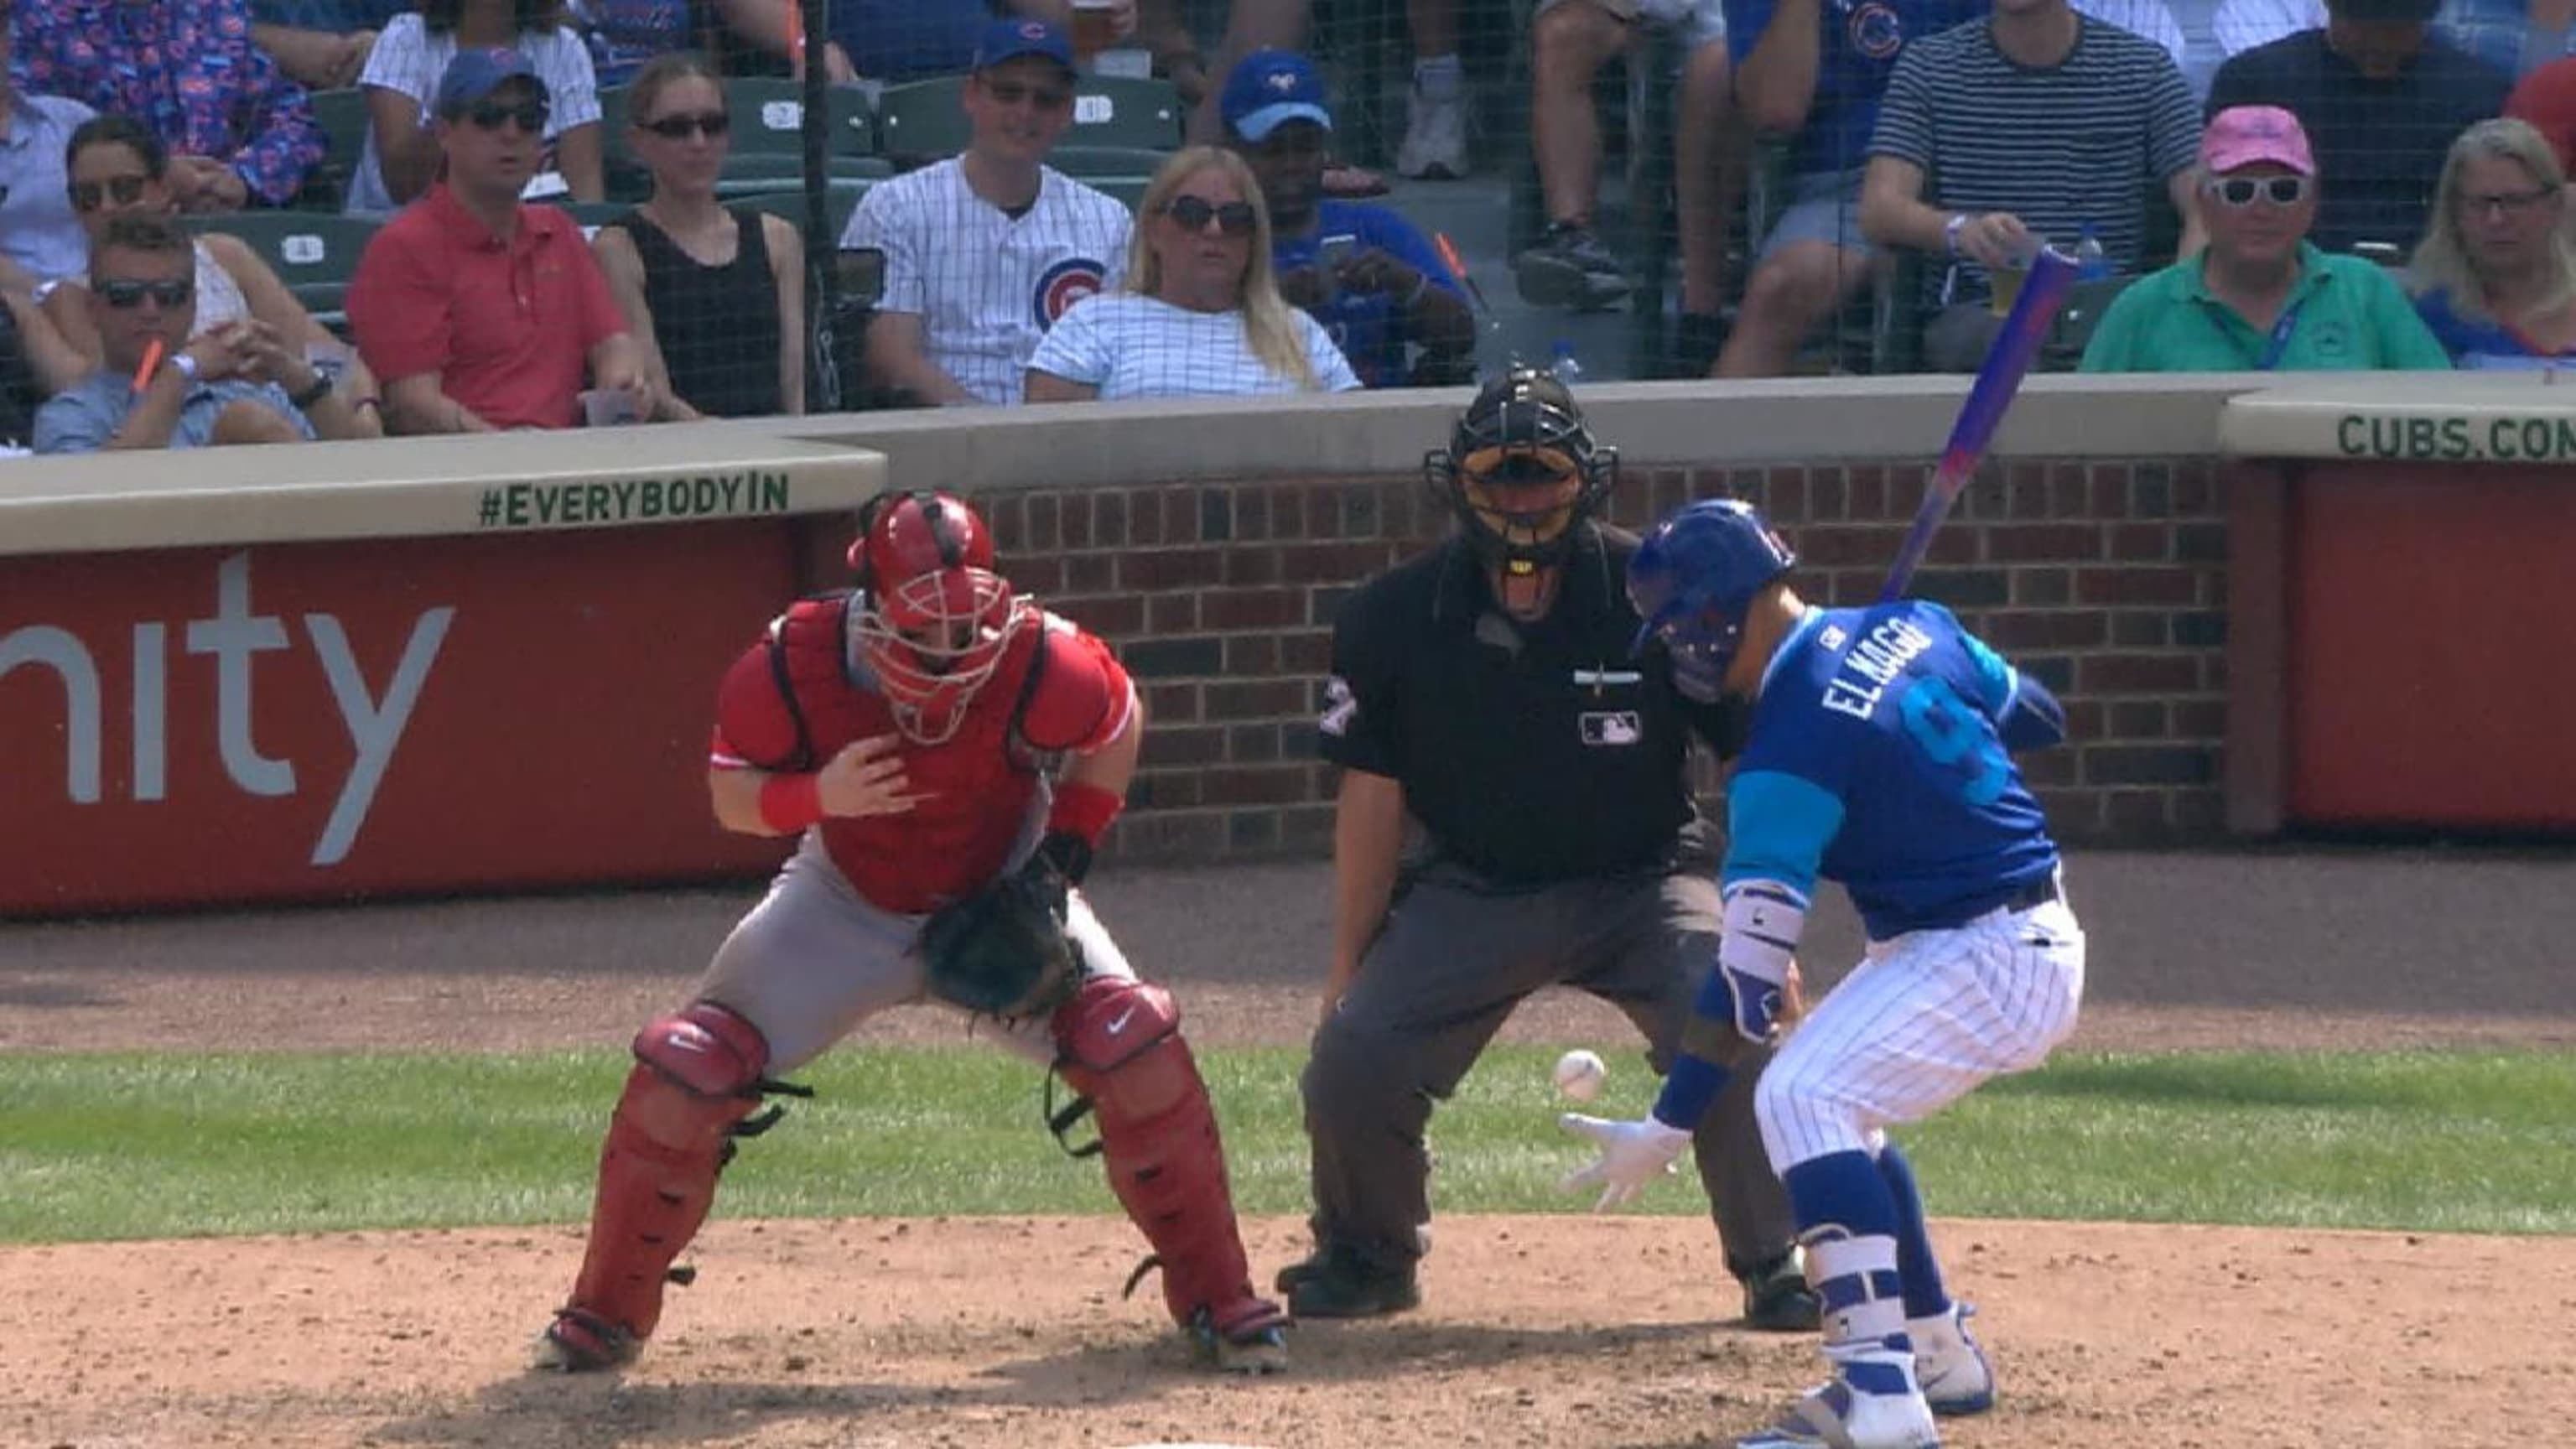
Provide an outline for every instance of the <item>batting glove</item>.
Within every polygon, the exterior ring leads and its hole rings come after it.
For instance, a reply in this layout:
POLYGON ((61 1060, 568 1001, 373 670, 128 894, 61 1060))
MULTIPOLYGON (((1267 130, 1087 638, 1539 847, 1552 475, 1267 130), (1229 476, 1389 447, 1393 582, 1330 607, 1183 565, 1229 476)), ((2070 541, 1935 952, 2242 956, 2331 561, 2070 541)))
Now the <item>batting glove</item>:
POLYGON ((1568 1112, 1559 1119, 1563 1129, 1598 1143, 1602 1151, 1594 1161, 1564 1177, 1559 1190, 1570 1192, 1597 1185, 1603 1189, 1593 1209, 1596 1214, 1611 1211, 1630 1202, 1658 1173, 1673 1174, 1679 1153, 1691 1142, 1691 1134, 1650 1116, 1638 1121, 1614 1121, 1568 1112))
POLYGON ((1777 1033, 1782 991, 1781 985, 1721 962, 1718 969, 1732 1002, 1733 1023, 1738 1034, 1752 1044, 1769 1044, 1777 1033))

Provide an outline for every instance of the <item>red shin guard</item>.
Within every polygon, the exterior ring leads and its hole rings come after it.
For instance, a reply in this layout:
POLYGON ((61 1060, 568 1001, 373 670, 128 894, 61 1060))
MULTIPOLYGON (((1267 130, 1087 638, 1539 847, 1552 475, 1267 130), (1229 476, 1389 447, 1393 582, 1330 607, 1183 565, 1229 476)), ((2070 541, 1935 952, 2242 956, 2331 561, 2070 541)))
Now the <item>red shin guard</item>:
POLYGON ((568 1308, 594 1316, 641 1341, 658 1323, 667 1271, 698 1230, 709 1212, 730 1129, 759 1106, 757 1087, 767 1067, 768 1047, 751 1023, 727 1008, 702 1000, 648 1025, 634 1041, 637 1064, 628 1077, 603 1150, 586 1255, 568 1308))
POLYGON ((1164 988, 1119 977, 1093 976, 1052 1018, 1060 1071, 1069 1086, 1092 1102, 1111 1188, 1161 1261, 1167 1305, 1175 1321, 1186 1325, 1203 1309, 1217 1333, 1232 1339, 1287 1321, 1281 1309, 1254 1294, 1234 1212, 1217 1122, 1192 1054, 1179 1032, 1176 1006, 1164 988))

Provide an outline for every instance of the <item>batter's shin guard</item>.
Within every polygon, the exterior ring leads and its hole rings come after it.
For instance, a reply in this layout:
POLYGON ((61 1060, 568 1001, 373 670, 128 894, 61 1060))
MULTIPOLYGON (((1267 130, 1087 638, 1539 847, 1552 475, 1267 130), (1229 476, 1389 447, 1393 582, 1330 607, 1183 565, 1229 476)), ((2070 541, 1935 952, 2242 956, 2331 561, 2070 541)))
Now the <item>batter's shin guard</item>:
POLYGON ((709 1214, 719 1171, 732 1154, 732 1138, 765 1129, 769 1120, 746 1123, 764 1091, 781 1086, 764 1080, 769 1048, 750 1021, 714 1002, 700 1001, 644 1027, 632 1046, 638 1063, 630 1073, 604 1146, 586 1254, 569 1303, 548 1336, 569 1368, 605 1367, 632 1357, 637 1345, 656 1329, 671 1266, 709 1214))
MULTIPOLYGON (((1163 1272, 1167 1309, 1184 1328, 1205 1329, 1223 1344, 1274 1343, 1286 1313, 1253 1292, 1232 1202, 1218 1125, 1193 1055, 1178 1031, 1177 1008, 1164 988, 1121 977, 1093 976, 1052 1017, 1059 1071, 1069 1086, 1092 1105, 1111 1188, 1150 1244, 1163 1272)), ((1054 1117, 1059 1136, 1079 1112, 1054 1117)))

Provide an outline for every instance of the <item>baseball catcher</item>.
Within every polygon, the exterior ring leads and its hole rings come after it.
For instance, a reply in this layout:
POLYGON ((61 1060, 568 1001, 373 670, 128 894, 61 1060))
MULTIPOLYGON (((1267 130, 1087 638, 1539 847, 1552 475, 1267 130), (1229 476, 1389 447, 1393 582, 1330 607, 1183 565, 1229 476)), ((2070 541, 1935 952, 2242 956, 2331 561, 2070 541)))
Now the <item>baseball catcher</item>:
POLYGON ((1131 680, 1101 641, 1016 594, 999 574, 983 520, 952 495, 896 493, 872 501, 850 553, 856 587, 797 602, 732 666, 721 687, 708 783, 718 822, 741 833, 801 838, 764 900, 734 928, 684 1006, 644 1027, 603 1150, 586 1254, 569 1298, 537 1342, 537 1365, 573 1371, 611 1369, 631 1361, 658 1324, 673 1264, 703 1222, 736 1143, 776 1121, 764 1097, 796 1090, 780 1080, 887 1007, 931 995, 999 1023, 998 1039, 1056 1072, 1090 1106, 1113 1192, 1149 1241, 1171 1313, 1206 1361, 1231 1372, 1269 1372, 1285 1366, 1284 1312, 1252 1292, 1214 1113, 1168 991, 1140 981, 1077 889, 1134 773, 1144 722, 1131 680))

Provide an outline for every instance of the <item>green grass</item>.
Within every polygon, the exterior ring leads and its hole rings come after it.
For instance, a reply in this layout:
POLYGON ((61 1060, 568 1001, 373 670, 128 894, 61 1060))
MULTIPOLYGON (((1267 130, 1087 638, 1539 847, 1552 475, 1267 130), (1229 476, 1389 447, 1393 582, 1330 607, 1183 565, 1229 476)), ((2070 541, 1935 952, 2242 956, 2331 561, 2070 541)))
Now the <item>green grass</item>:
MULTIPOLYGON (((2039 1074, 1994 1083, 1938 1119, 1904 1133, 1935 1214, 2527 1233, 2576 1233, 2576 1059, 2535 1053, 2393 1053, 2320 1055, 2069 1056, 2039 1074)), ((0 1241, 104 1240, 349 1229, 580 1221, 599 1138, 627 1061, 595 1052, 522 1056, 263 1056, 25 1055, 0 1058, 0 1241)), ((997 1051, 878 1047, 836 1052, 805 1075, 821 1094, 756 1143, 728 1175, 722 1212, 747 1217, 1112 1211, 1095 1164, 1067 1162, 1039 1127, 1039 1074, 997 1051)), ((1550 1047, 1494 1049, 1434 1125, 1436 1203, 1446 1212, 1579 1210, 1553 1183, 1581 1154, 1553 1125, 1550 1047)), ((1294 1085, 1300 1053, 1261 1050, 1207 1053, 1244 1211, 1305 1211, 1305 1146, 1294 1085)), ((1649 1104, 1649 1081, 1634 1053, 1623 1055, 1600 1111, 1631 1116, 1649 1104)), ((1686 1179, 1650 1191, 1644 1210, 1679 1214, 1703 1210, 1686 1179)))

